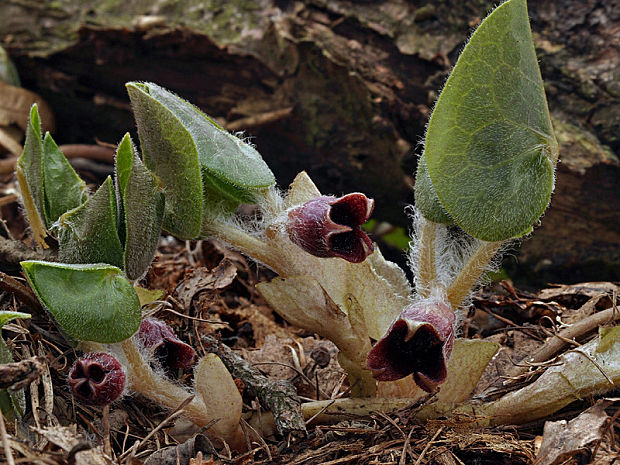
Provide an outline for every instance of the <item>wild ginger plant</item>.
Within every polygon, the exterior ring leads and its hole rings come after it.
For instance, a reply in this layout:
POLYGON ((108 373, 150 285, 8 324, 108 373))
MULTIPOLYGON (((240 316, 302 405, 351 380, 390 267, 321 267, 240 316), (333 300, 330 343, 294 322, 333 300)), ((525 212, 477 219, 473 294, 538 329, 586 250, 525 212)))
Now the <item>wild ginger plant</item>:
MULTIPOLYGON (((338 361, 348 373, 352 397, 363 397, 365 406, 402 405, 388 398, 405 398, 409 402, 422 391, 437 393, 438 405, 428 415, 444 413, 468 397, 497 349, 495 344, 456 338, 464 306, 483 273, 498 256, 504 244, 530 233, 550 201, 558 153, 529 27, 525 0, 508 0, 487 17, 472 36, 447 81, 432 114, 416 177, 416 204, 412 214, 415 233, 410 261, 416 276, 412 287, 401 268, 386 260, 360 226, 370 217, 375 203, 360 192, 338 197, 321 194, 307 174, 300 173, 285 193, 275 188, 275 177, 254 147, 179 97, 151 82, 129 82, 127 88, 137 123, 141 156, 127 134, 118 146, 114 179, 108 178, 93 195, 88 196, 81 181, 47 134, 42 141, 37 107, 33 107, 24 151, 16 169, 26 211, 37 243, 44 248, 51 237, 57 240, 59 263, 32 261, 21 263, 30 285, 67 337, 80 342, 84 350, 96 353, 77 361, 69 378, 78 398, 98 404, 124 392, 117 382, 104 390, 107 375, 118 381, 123 376, 129 388, 173 409, 194 393, 195 397, 185 408, 186 416, 200 426, 218 418, 214 432, 239 447, 241 399, 221 361, 211 356, 198 360, 193 390, 180 387, 153 365, 186 366, 194 360, 193 349, 180 341, 164 323, 143 318, 134 285, 150 266, 161 228, 182 239, 218 238, 274 271, 280 276, 256 286, 275 311, 291 323, 329 339, 339 348, 338 361), (237 215, 239 204, 255 204, 257 213, 250 218, 237 215), (378 395, 376 404, 367 400, 378 395)), ((604 350, 619 351, 608 338, 604 350)), ((307 413, 322 405, 306 405, 307 413)), ((353 399, 348 408, 360 407, 353 399)))

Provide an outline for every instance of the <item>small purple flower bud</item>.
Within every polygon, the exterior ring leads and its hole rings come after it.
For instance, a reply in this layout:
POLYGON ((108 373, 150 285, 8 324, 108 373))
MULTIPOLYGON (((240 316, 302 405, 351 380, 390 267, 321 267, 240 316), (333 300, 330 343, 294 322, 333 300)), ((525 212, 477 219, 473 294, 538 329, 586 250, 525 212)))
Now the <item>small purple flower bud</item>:
POLYGON ((69 373, 68 380, 75 398, 85 403, 102 406, 110 403, 118 399, 124 390, 126 379, 125 371, 119 362, 111 354, 100 352, 89 353, 75 361, 69 373))
POLYGON ((179 339, 172 330, 165 322, 152 318, 146 318, 142 320, 138 333, 138 336, 145 348, 150 349, 163 366, 175 369, 179 368, 183 368, 193 365, 195 358, 195 352, 193 348, 179 339))
POLYGON ((367 365, 376 380, 383 381, 392 381, 400 379, 412 374, 415 382, 419 387, 427 392, 434 392, 439 384, 445 381, 447 374, 447 362, 451 354, 454 340, 455 315, 450 306, 441 300, 431 299, 407 306, 381 339, 372 348, 367 359, 367 365))
POLYGON ((341 197, 325 196, 317 197, 290 211, 286 227, 290 240, 307 252, 318 257, 339 257, 353 263, 359 263, 365 260, 368 255, 373 252, 373 244, 367 234, 361 230, 360 226, 368 220, 374 208, 374 199, 368 199, 363 193, 352 193, 341 197))

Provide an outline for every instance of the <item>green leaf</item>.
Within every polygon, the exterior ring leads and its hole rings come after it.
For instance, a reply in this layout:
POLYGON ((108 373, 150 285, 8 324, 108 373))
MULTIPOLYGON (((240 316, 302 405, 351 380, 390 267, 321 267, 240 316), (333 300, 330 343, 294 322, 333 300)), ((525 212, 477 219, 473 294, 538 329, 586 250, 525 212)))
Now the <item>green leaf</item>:
MULTIPOLYGON (((11 394, 5 389, 0 389, 0 411, 10 420, 15 416, 21 417, 25 408, 25 399, 23 389, 11 394)), ((0 328, 10 320, 18 318, 31 318, 31 314, 13 311, 0 311, 0 328)), ((0 364, 10 363, 14 361, 11 353, 4 340, 0 336, 0 364)))
POLYGON ((77 174, 55 142, 50 134, 46 133, 43 143, 43 153, 42 155, 43 163, 44 194, 46 225, 49 227, 63 214, 68 211, 79 206, 87 200, 88 196, 88 190, 85 183, 77 174))
POLYGON ((26 137, 23 152, 17 161, 16 174, 27 215, 35 240, 40 246, 45 247, 44 238, 47 234, 43 207, 44 203, 44 181, 42 163, 43 146, 42 141, 40 120, 37 105, 35 104, 31 108, 30 117, 26 131, 26 137))
MULTIPOLYGON (((20 318, 24 319, 31 318, 31 314, 21 312, 13 311, 0 311, 0 328, 9 321, 15 319, 20 318)), ((0 363, 7 363, 1 360, 0 360, 0 363)))
POLYGON ((13 63, 10 59, 7 53, 4 48, 0 46, 0 81, 10 85, 20 87, 21 85, 18 73, 13 63))
POLYGON ((433 187, 428 170, 425 157, 422 155, 418 162, 415 183, 415 204, 425 218, 432 222, 450 225, 455 225, 454 221, 449 215, 443 207, 433 187))
POLYGON ((117 209, 115 195, 112 181, 109 176, 96 192, 83 204, 78 207, 63 214, 59 219, 54 229, 57 234, 59 245, 59 259, 66 263, 105 263, 121 267, 123 266, 123 249, 117 231, 117 209))
POLYGON ((152 261, 160 235, 163 220, 165 199, 158 179, 144 166, 137 153, 129 135, 127 133, 119 145, 116 156, 116 168, 118 192, 120 199, 121 213, 124 242, 124 268, 127 275, 130 279, 138 279, 146 272, 152 261))
POLYGON ((445 85, 429 122, 424 155, 433 187, 444 209, 469 234, 485 241, 498 241, 529 233, 548 204, 554 183, 554 168, 558 155, 558 146, 554 136, 530 30, 525 0, 509 0, 501 5, 487 17, 472 36, 445 85))
POLYGON ((77 339, 102 343, 116 343, 131 337, 138 329, 141 319, 141 309, 138 297, 132 285, 122 274, 121 270, 113 266, 98 264, 75 265, 38 261, 25 261, 21 263, 30 285, 41 302, 50 312, 62 328, 71 336, 77 339))
POLYGON ((130 82, 127 87, 135 114, 145 163, 162 181, 166 194, 166 205, 164 228, 182 238, 194 238, 199 235, 203 219, 223 213, 232 214, 240 202, 253 202, 257 193, 274 184, 275 178, 259 154, 253 147, 227 132, 193 105, 155 84, 130 82))

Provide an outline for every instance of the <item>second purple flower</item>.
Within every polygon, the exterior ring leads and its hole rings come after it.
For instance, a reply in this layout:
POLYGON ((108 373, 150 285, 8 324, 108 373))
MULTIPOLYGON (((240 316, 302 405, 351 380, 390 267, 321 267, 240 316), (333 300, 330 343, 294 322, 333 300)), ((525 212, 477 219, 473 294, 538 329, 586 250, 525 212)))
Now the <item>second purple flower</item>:
POLYGON ((289 211, 286 229, 291 241, 307 252, 318 257, 339 257, 353 263, 361 263, 374 250, 372 242, 368 235, 359 227, 369 219, 374 207, 374 200, 367 198, 363 193, 352 193, 339 198, 331 196, 322 196, 311 200, 289 211))

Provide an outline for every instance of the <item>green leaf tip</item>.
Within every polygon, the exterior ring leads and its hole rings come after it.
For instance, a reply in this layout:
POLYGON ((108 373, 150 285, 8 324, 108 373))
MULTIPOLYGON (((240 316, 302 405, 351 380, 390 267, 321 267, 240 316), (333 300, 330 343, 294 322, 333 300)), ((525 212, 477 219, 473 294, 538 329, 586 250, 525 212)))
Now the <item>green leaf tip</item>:
POLYGON ((26 319, 31 318, 31 315, 27 313, 20 312, 14 311, 0 311, 0 328, 9 321, 20 318, 22 319, 26 319))
POLYGON ((416 194, 423 214, 433 220, 438 217, 439 205, 446 214, 443 219, 451 218, 468 234, 486 241, 500 241, 529 233, 548 205, 554 184, 554 169, 558 156, 558 145, 553 133, 541 76, 533 44, 525 0, 509 0, 498 7, 485 19, 474 33, 459 58, 438 100, 427 129, 424 154, 429 177, 426 191, 416 194))
POLYGON ((106 263, 121 267, 123 266, 123 248, 120 241, 117 228, 118 224, 116 198, 112 180, 109 176, 94 194, 83 204, 63 214, 59 219, 54 228, 59 242, 59 259, 66 263, 106 263))
POLYGON ((119 268, 103 264, 66 264, 38 261, 23 261, 21 265, 28 281, 36 295, 62 328, 75 339, 103 343, 115 343, 129 338, 138 330, 141 319, 141 309, 139 299, 132 285, 123 275, 119 268))
POLYGON ((202 223, 221 214, 232 214, 240 202, 253 202, 257 194, 275 183, 275 177, 257 151, 250 145, 228 132, 193 105, 159 86, 148 82, 130 82, 126 84, 135 115, 145 164, 161 179, 166 195, 164 228, 181 238, 190 239, 199 237, 202 223))
POLYGON ((126 134, 119 145, 116 155, 116 162, 117 192, 120 215, 119 231, 124 243, 123 257, 124 261, 124 269, 128 277, 133 280, 138 279, 146 272, 154 256, 160 235, 163 220, 165 200, 160 181, 143 164, 128 133, 126 134))

